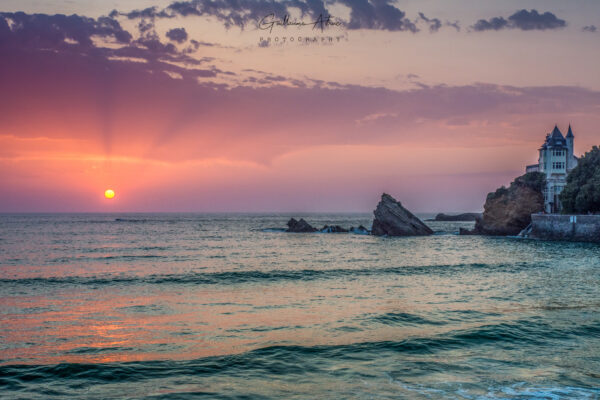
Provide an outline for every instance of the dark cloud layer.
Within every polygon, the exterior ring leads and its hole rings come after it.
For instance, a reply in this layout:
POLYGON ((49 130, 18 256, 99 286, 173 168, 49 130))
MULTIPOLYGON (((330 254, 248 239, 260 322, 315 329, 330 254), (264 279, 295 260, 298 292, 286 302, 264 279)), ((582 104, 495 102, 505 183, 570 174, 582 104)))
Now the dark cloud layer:
MULTIPOLYGON (((187 49, 180 51, 171 43, 163 43, 156 33, 152 21, 142 20, 138 25, 140 36, 134 39, 131 33, 123 29, 118 21, 109 16, 96 19, 75 15, 62 15, 28 14, 21 12, 16 13, 0 13, 0 48, 6 51, 47 50, 65 53, 82 53, 106 59, 113 57, 142 59, 146 61, 148 69, 160 69, 167 65, 163 62, 180 62, 197 65, 202 62, 189 56, 187 49), (103 42, 113 43, 118 46, 104 46, 103 42)), ((170 31, 172 40, 177 41, 187 36, 186 31, 182 28, 170 31)), ((201 43, 194 41, 191 46, 197 49, 201 43)))
POLYGON ((132 35, 121 27, 117 21, 108 17, 103 17, 95 19, 74 15, 68 16, 64 15, 28 14, 21 12, 14 13, 0 13, 0 45, 27 47, 32 46, 40 48, 46 47, 53 48, 65 48, 75 45, 79 47, 88 49, 93 47, 93 36, 112 39, 120 44, 128 44, 132 39, 132 35))
POLYGON ((558 29, 566 26, 566 21, 558 18, 552 12, 547 12, 540 14, 537 10, 533 9, 529 11, 523 9, 516 12, 506 19, 503 17, 494 17, 487 20, 481 19, 472 26, 472 29, 476 31, 482 31, 508 29, 518 29, 527 31, 532 30, 539 30, 558 29))
POLYGON ((136 10, 121 14, 131 19, 144 18, 172 18, 178 16, 212 16, 223 22, 226 27, 236 26, 244 28, 251 24, 255 24, 268 14, 273 13, 279 18, 289 14, 294 10, 299 10, 302 17, 308 16, 316 20, 321 15, 325 17, 331 15, 326 5, 332 5, 337 2, 350 8, 350 18, 346 23, 347 29, 376 29, 394 31, 404 31, 417 32, 418 30, 414 22, 407 18, 405 12, 397 8, 392 0, 334 0, 326 2, 322 0, 288 0, 283 2, 264 0, 190 0, 173 2, 163 10, 153 7, 142 10, 136 10))

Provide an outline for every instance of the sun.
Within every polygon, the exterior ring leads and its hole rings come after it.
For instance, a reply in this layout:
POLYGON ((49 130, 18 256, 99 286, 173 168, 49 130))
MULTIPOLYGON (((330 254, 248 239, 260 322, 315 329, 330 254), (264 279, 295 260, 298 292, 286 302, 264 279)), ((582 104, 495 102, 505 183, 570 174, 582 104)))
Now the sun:
POLYGON ((115 196, 115 192, 111 189, 107 189, 104 194, 106 199, 111 199, 115 196))

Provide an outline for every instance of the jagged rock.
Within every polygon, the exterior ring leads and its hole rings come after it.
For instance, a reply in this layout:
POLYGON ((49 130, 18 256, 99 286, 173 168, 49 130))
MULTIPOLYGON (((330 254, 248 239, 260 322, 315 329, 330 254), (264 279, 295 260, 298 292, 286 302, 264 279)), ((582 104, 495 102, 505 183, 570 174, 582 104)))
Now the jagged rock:
POLYGON ((320 231, 320 232, 325 233, 346 233, 350 231, 338 225, 332 226, 325 225, 320 231))
POLYGON ((480 213, 465 213, 454 215, 449 215, 442 213, 438 213, 434 219, 428 220, 429 221, 475 221, 479 218, 483 215, 480 213))
POLYGON ((459 232, 463 234, 476 234, 496 236, 511 235, 517 235, 531 223, 531 214, 537 213, 543 210, 544 204, 544 199, 542 191, 545 184, 545 176, 538 172, 530 172, 515 179, 508 188, 502 187, 487 195, 482 218, 477 220, 473 231, 459 232))
POLYGON ((298 221, 293 218, 291 218, 287 223, 288 228, 285 232, 298 233, 311 233, 317 231, 317 229, 313 227, 309 224, 302 218, 298 221))
POLYGON ((360 227, 354 228, 356 227, 352 227, 348 230, 351 232, 357 234, 365 235, 369 235, 371 232, 366 228, 362 225, 358 226, 360 227))
POLYGON ((378 236, 386 235, 391 236, 409 236, 430 235, 434 232, 418 218, 405 208, 389 194, 384 193, 374 213, 375 217, 373 224, 371 234, 378 236))

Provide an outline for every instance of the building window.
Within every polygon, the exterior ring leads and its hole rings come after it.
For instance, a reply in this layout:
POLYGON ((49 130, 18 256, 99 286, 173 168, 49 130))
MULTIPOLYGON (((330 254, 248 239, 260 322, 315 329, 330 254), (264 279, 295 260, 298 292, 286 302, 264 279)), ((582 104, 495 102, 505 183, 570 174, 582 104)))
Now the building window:
POLYGON ((553 162, 552 165, 552 169, 564 169, 565 167, 565 162, 553 162))
POLYGON ((564 154, 564 150, 556 150, 556 149, 552 151, 552 155, 555 156, 563 156, 564 154))

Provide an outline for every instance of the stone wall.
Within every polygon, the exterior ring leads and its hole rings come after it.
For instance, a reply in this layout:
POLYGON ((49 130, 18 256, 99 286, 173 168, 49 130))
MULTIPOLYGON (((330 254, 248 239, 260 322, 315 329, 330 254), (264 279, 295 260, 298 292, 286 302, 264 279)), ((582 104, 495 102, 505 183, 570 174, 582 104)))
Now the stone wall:
POLYGON ((600 243, 600 215, 559 215, 537 214, 531 214, 532 219, 531 230, 528 237, 537 239, 552 240, 584 241, 589 242, 596 242, 600 243))

